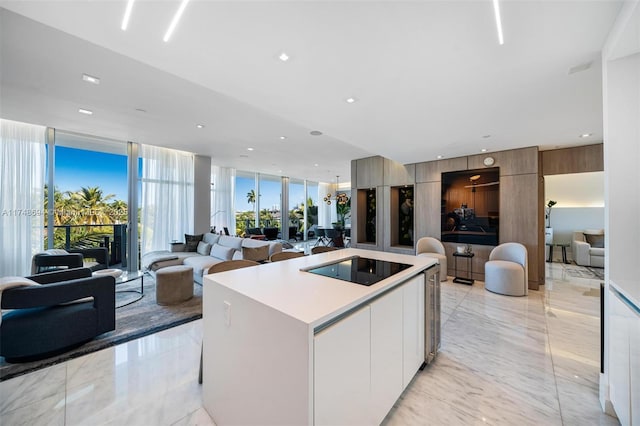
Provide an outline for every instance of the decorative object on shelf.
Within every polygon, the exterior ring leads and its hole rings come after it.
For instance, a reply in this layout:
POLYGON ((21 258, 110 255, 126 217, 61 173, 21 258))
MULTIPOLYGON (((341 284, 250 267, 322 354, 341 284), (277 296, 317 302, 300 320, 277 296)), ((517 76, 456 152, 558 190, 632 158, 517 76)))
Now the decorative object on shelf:
POLYGON ((366 192, 366 199, 365 232, 365 242, 370 243, 376 243, 376 189, 367 189, 366 192))
POLYGON ((398 239, 398 243, 401 245, 413 246, 413 186, 408 187, 399 188, 398 193, 399 214, 398 219, 399 232, 398 239))
POLYGON ((553 200, 549 200, 547 204, 547 206, 545 210, 545 218, 547 222, 546 225, 547 229, 551 227, 550 222, 550 215, 552 207, 557 204, 557 202, 553 200))

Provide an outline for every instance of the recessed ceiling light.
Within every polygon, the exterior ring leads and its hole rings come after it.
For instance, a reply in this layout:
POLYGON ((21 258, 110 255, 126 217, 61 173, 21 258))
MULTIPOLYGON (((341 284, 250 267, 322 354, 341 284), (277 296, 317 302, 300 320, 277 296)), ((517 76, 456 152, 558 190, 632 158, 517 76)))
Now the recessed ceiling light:
POLYGON ((486 148, 482 148, 481 151, 482 152, 487 152, 487 149, 486 148))
POLYGON ((584 133, 586 134, 581 134, 580 137, 582 138, 586 138, 592 136, 592 133, 584 133))
POLYGON ((91 76, 87 74, 83 74, 82 79, 87 82, 92 83, 97 85, 100 84, 100 79, 97 77, 91 76))
POLYGON ((282 170, 278 170, 278 173, 282 173, 282 170))
POLYGON ((286 138, 286 136, 280 136, 281 141, 282 140, 285 140, 286 138))
POLYGON ((315 163, 314 166, 317 167, 320 165, 317 163, 315 163))
POLYGON ((356 102, 356 99, 352 97, 348 98, 346 100, 347 103, 352 103, 356 102))
POLYGON ((182 1, 172 20, 168 29, 163 38, 163 42, 168 42, 175 28, 189 1, 190 0, 182 0, 182 1))
POLYGON ((483 135, 482 138, 489 138, 492 136, 489 134, 485 135, 483 135))
POLYGON ((281 61, 286 62, 290 59, 289 55, 288 55, 284 52, 282 52, 278 57, 281 61))
POLYGON ((133 4, 135 0, 128 0, 123 19, 121 26, 122 31, 126 31, 130 17, 132 10, 133 4))
POLYGON ((437 158, 437 159, 441 159, 444 157, 442 155, 438 155, 437 158))
POLYGON ((205 127, 204 125, 200 124, 196 124, 196 127, 199 129, 201 129, 205 127))
POLYGON ((494 13, 495 17, 499 44, 502 45, 504 44, 503 32, 501 20, 500 8, 499 4, 499 0, 493 0, 494 13))
POLYGON ((145 109, 139 108, 137 108, 134 110, 142 113, 146 113, 147 111, 145 109))
POLYGON ((322 132, 321 131, 313 130, 315 131, 311 131, 310 134, 314 136, 318 136, 322 135, 322 132))
POLYGON ((78 112, 86 115, 91 115, 94 113, 90 110, 84 109, 79 107, 78 112))
POLYGON ((248 151, 252 151, 255 149, 251 147, 248 147, 247 149, 248 151))

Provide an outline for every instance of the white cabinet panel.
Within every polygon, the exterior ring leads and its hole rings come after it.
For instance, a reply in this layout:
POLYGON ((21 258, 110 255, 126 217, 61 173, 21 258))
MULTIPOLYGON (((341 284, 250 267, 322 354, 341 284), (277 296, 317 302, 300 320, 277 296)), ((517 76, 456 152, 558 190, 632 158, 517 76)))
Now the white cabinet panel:
POLYGON ((425 289, 424 280, 424 275, 416 276, 402 288, 403 292, 403 368, 402 375, 403 381, 402 385, 403 389, 408 385, 417 371, 424 361, 424 336, 425 318, 424 293, 425 289))
POLYGON ((631 425, 640 425, 640 316, 632 314, 630 325, 630 373, 631 387, 630 391, 631 403, 631 425))
POLYGON ((369 424, 370 390, 370 308, 367 306, 315 335, 314 342, 314 425, 336 425, 341 424, 358 425, 369 424))
POLYGON ((629 324, 627 314, 628 308, 618 298, 615 294, 610 293, 610 307, 611 311, 610 320, 610 352, 609 369, 610 381, 610 395, 612 403, 621 425, 631 425, 630 385, 629 328, 629 324))
POLYGON ((399 396, 404 388, 402 380, 403 368, 403 288, 395 290, 374 302, 370 305, 371 313, 371 417, 373 424, 380 424, 399 396))

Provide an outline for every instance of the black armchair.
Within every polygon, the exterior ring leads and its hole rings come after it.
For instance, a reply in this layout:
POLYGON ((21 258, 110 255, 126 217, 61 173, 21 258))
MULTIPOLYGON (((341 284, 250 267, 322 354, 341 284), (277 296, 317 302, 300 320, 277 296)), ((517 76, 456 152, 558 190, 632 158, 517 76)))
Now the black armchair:
POLYGON ((82 344, 101 334, 115 329, 115 278, 111 276, 102 276, 92 277, 90 268, 80 268, 39 274, 27 278, 44 285, 8 288, 2 292, 1 308, 12 310, 2 315, 0 327, 0 354, 8 362, 26 362, 49 357, 66 351, 82 344))
POLYGON ((96 248, 78 249, 71 249, 66 252, 62 250, 57 250, 53 253, 45 252, 34 255, 32 263, 32 274, 37 274, 65 269, 88 267, 93 271, 104 269, 108 268, 108 251, 106 247, 94 247, 96 248))

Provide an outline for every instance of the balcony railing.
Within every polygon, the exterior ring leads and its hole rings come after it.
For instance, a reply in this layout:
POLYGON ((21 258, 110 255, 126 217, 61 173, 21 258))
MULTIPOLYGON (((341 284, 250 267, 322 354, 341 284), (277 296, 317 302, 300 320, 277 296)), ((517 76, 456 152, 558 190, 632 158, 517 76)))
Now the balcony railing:
POLYGON ((109 224, 107 225, 60 225, 54 226, 54 248, 75 249, 97 247, 107 247, 109 254, 109 263, 112 265, 121 264, 126 267, 126 256, 127 224, 109 224))

